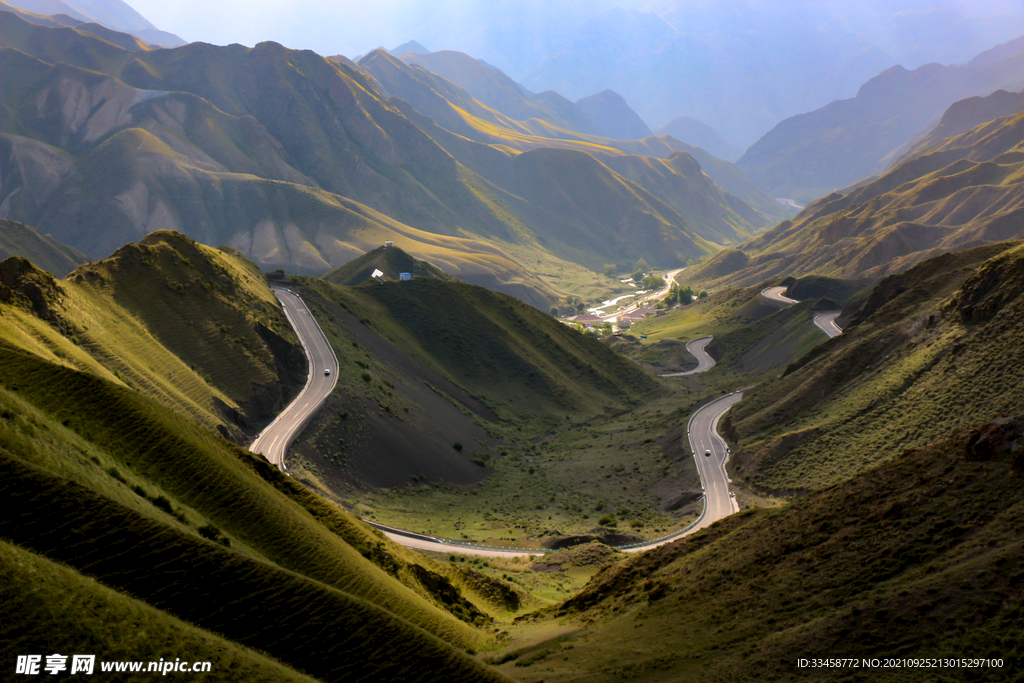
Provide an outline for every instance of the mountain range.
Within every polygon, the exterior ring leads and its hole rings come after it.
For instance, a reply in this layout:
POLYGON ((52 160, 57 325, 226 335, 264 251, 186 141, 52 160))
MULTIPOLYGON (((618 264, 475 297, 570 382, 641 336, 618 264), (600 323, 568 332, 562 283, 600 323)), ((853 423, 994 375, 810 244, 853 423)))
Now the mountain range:
MULTIPOLYGON (((757 182, 820 157, 823 179, 846 165, 853 180, 791 214, 733 164, 660 129, 656 135, 630 106, 654 106, 618 88, 581 96, 534 92, 469 54, 411 44, 350 59, 264 44, 157 48, 126 32, 0 7, 0 491, 11 510, 0 522, 2 656, 9 664, 28 653, 93 652, 108 660, 211 660, 211 681, 451 681, 910 680, 922 672, 869 666, 874 658, 980 658, 967 677, 1014 681, 1021 669, 1024 423, 1024 97, 1017 86, 1020 41, 1005 43, 962 66, 894 67, 867 83, 857 97, 784 122, 748 151, 745 164, 769 160, 757 182), (646 273, 677 266, 671 295, 627 332, 576 329, 556 313, 606 291, 637 291, 615 271, 646 273), (296 432, 282 471, 245 449, 314 374, 338 383, 319 411, 296 432), (431 549, 439 538, 545 548, 543 557, 508 557, 478 546, 420 554, 394 542, 359 517, 414 529, 431 549), (301 297, 338 364, 311 368, 280 289, 301 297), (723 436, 725 493, 700 481, 706 430, 723 436), (682 538, 666 537, 700 519, 714 497, 739 511, 682 538), (683 377, 655 376, 694 367, 686 340, 704 337, 713 368, 683 377), (692 429, 687 417, 725 396, 736 402, 712 427, 692 429), (862 671, 801 664, 820 655, 858 662, 862 671), (608 547, 645 539, 665 543, 633 555, 608 547), (842 334, 821 334, 815 318, 831 310, 842 334), (798 302, 769 298, 769 286, 798 302)), ((801 2, 782 9, 735 0, 614 8, 563 1, 521 8, 501 0, 494 17, 589 16, 585 41, 570 24, 547 27, 522 63, 544 54, 546 73, 564 73, 601 38, 596 66, 656 46, 657 64, 693 63, 685 48, 716 46, 715 65, 743 61, 745 72, 721 88, 751 89, 752 121, 772 118, 789 63, 843 83, 902 43, 900 54, 958 54, 1013 28, 1014 12, 992 0, 988 18, 915 3, 887 42, 841 8, 801 2), (765 49, 818 21, 793 56, 765 49), (943 31, 959 19, 963 39, 955 45, 943 31)), ((684 114, 666 127, 728 150, 715 130, 684 114)), ((510 24, 502 49, 522 38, 524 26, 510 24)))
POLYGON ((38 15, 38 19, 48 25, 55 23, 73 28, 85 26, 85 30, 99 31, 100 37, 106 38, 104 29, 129 33, 148 44, 170 47, 184 45, 186 41, 173 34, 160 30, 131 7, 120 0, 14 0, 0 3, 0 7, 14 7, 38 15))
POLYGON ((1024 87, 1024 37, 979 55, 964 65, 945 66, 929 64, 910 71, 897 65, 866 82, 852 99, 835 101, 820 109, 784 120, 749 148, 736 163, 753 181, 774 197, 792 198, 798 202, 807 202, 886 170, 899 156, 905 145, 934 126, 947 108, 956 101, 973 96, 987 96, 1000 89, 1019 91, 1024 87))
POLYGON ((359 66, 265 43, 253 48, 193 44, 172 50, 154 50, 137 43, 122 47, 80 29, 39 26, 12 12, 2 12, 0 26, 4 49, 2 98, 7 112, 2 125, 2 215, 34 226, 95 258, 154 229, 184 230, 206 244, 230 244, 265 268, 285 267, 303 273, 325 272, 396 234, 419 256, 446 252, 441 260, 454 275, 506 289, 541 307, 558 297, 552 283, 524 271, 518 259, 537 258, 561 268, 598 270, 603 263, 646 261, 667 266, 712 254, 720 243, 737 243, 766 225, 779 207, 710 157, 708 174, 732 178, 733 197, 716 186, 695 161, 663 160, 686 146, 667 137, 615 142, 566 128, 579 108, 552 95, 544 101, 559 107, 530 111, 550 117, 522 122, 490 109, 453 84, 406 66, 382 50, 365 57, 359 66), (569 120, 557 118, 563 104, 569 120))
MULTIPOLYGON (((806 2, 779 5, 732 0, 719 3, 670 2, 655 8, 624 5, 596 16, 580 17, 566 36, 551 44, 543 61, 514 69, 515 56, 502 54, 500 45, 462 47, 498 66, 506 66, 526 87, 535 90, 553 89, 573 99, 610 88, 624 96, 647 122, 656 128, 681 115, 689 115, 714 127, 722 137, 746 148, 781 120, 854 95, 861 84, 879 72, 900 64, 911 70, 929 62, 963 63, 986 49, 1024 34, 1024 19, 1019 8, 1005 3, 973 3, 969 8, 959 3, 871 2, 847 6, 806 2)), ((417 34, 429 45, 443 44, 435 34, 417 34)))
MULTIPOLYGON (((1024 237, 1020 220, 1022 194, 1020 148, 1024 141, 1024 113, 1017 113, 975 125, 966 132, 943 139, 931 136, 889 171, 841 193, 832 193, 807 206, 797 217, 734 249, 721 252, 701 265, 694 277, 708 282, 752 284, 771 278, 814 274, 851 279, 864 278, 879 279, 946 251, 1024 237)), ((980 112, 1002 113, 1016 98, 1006 93, 995 93, 988 98, 972 100, 950 107, 939 130, 954 132, 977 122, 980 112)))

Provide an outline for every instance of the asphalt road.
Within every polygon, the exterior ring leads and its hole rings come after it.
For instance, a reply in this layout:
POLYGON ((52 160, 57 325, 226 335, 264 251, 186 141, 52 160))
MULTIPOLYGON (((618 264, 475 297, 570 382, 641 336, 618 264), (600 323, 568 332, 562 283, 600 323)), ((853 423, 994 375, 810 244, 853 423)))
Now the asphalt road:
POLYGON ((704 372, 711 369, 715 365, 715 361, 705 350, 707 345, 713 340, 713 336, 709 336, 687 342, 686 348, 688 352, 698 359, 698 366, 690 371, 675 373, 661 374, 660 377, 678 377, 687 376, 704 372))
POLYGON ((831 338, 839 337, 842 333, 842 329, 835 323, 835 319, 841 314, 841 311, 833 311, 815 315, 814 320, 814 324, 831 338))
MULTIPOLYGON (((725 469, 730 455, 726 442, 717 432, 718 422, 728 409, 742 399, 742 392, 735 392, 712 402, 700 409, 691 416, 687 428, 689 443, 704 490, 705 503, 702 514, 694 524, 681 531, 669 536, 636 546, 619 549, 631 553, 642 552, 677 540, 700 530, 740 510, 730 490, 730 481, 725 469), (710 450, 710 457, 704 454, 710 450)), ((477 556, 524 557, 540 556, 549 551, 491 547, 468 543, 464 544, 391 527, 363 520, 382 531, 391 540, 410 548, 440 552, 452 552, 477 556)))
POLYGON ((709 403, 693 414, 688 425, 688 439, 695 458, 707 501, 705 513, 701 521, 692 531, 699 530, 740 510, 729 489, 730 482, 725 468, 730 455, 726 442, 717 432, 718 421, 728 410, 742 399, 742 392, 735 392, 709 403), (710 450, 710 456, 704 454, 710 450))
POLYGON ((765 288, 760 293, 761 296, 771 303, 785 307, 791 306, 800 302, 782 295, 787 288, 783 286, 765 288))
POLYGON ((322 405, 337 383, 338 362, 334 353, 311 313, 299 296, 288 290, 274 288, 274 293, 282 305, 286 316, 302 344, 309 362, 309 368, 306 385, 296 398, 258 437, 249 448, 251 452, 261 454, 283 471, 287 469, 284 462, 288 447, 322 405), (331 375, 325 375, 325 370, 330 370, 331 375))
MULTIPOLYGON (((249 449, 261 455, 285 471, 284 459, 290 444, 322 405, 337 383, 338 362, 322 331, 300 297, 289 291, 275 288, 274 292, 279 300, 309 359, 309 371, 306 385, 297 398, 263 431, 249 449), (323 374, 329 368, 330 375, 323 374)), ((705 494, 706 503, 702 515, 694 525, 674 535, 627 549, 627 552, 638 552, 665 544, 703 528, 735 512, 738 508, 729 490, 729 481, 725 469, 728 453, 725 442, 716 431, 718 421, 725 412, 743 396, 738 392, 716 400, 694 413, 688 424, 688 437, 705 494), (710 456, 703 455, 706 450, 712 451, 710 456)), ((547 551, 541 550, 502 548, 466 544, 368 522, 396 542, 408 547, 439 552, 453 552, 482 556, 540 556, 547 551)), ((686 347, 699 359, 698 368, 690 373, 701 372, 713 366, 714 362, 703 350, 712 337, 691 341, 686 347)))

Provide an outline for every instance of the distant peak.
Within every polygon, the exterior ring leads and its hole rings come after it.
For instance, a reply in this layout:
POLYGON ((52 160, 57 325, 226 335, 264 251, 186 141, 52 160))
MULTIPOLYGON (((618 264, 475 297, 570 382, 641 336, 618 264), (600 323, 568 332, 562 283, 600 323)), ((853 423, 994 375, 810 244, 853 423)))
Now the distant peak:
POLYGON ((432 51, 413 39, 400 45, 389 51, 393 55, 399 57, 407 53, 422 54, 428 53, 432 51))

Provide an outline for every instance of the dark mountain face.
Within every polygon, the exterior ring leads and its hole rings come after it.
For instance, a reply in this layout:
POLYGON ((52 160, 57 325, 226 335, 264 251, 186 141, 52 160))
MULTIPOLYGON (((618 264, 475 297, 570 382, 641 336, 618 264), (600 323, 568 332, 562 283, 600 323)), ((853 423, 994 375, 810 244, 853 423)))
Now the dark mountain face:
POLYGON ((654 135, 645 122, 633 111, 622 97, 613 91, 607 90, 579 100, 575 103, 590 120, 594 122, 605 136, 620 139, 640 139, 654 135))

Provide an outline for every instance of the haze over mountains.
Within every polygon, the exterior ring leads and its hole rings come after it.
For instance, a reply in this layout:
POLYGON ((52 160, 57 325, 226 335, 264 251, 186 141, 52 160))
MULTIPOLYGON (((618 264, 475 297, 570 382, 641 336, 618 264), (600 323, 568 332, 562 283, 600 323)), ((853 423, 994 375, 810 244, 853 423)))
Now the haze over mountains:
POLYGON ((168 47, 174 47, 185 44, 184 40, 173 34, 160 30, 134 9, 120 0, 15 0, 0 4, 18 8, 40 15, 60 15, 60 24, 73 27, 82 23, 93 25, 99 24, 106 28, 129 33, 136 36, 147 43, 168 47))
MULTIPOLYGON (((842 193, 833 193, 809 205, 793 221, 785 221, 735 250, 722 251, 700 267, 696 277, 711 281, 750 285, 775 276, 816 274, 849 279, 878 277, 903 270, 941 252, 1024 237, 1021 203, 1024 189, 1020 156, 1024 115, 1019 112, 974 125, 967 132, 944 139, 927 138, 887 173, 842 193)), ((974 123, 984 112, 996 114, 1017 108, 1019 98, 1002 91, 985 98, 967 100, 951 107, 943 117, 942 129, 953 132, 974 123)))
POLYGON ((1024 86, 1024 37, 984 52, 962 66, 925 65, 911 72, 897 65, 864 83, 855 98, 833 102, 823 108, 783 121, 747 150, 737 164, 754 181, 774 196, 791 198, 803 203, 885 170, 895 160, 902 148, 935 124, 945 109, 958 100, 973 96, 986 96, 997 90, 1020 91, 1024 86))

